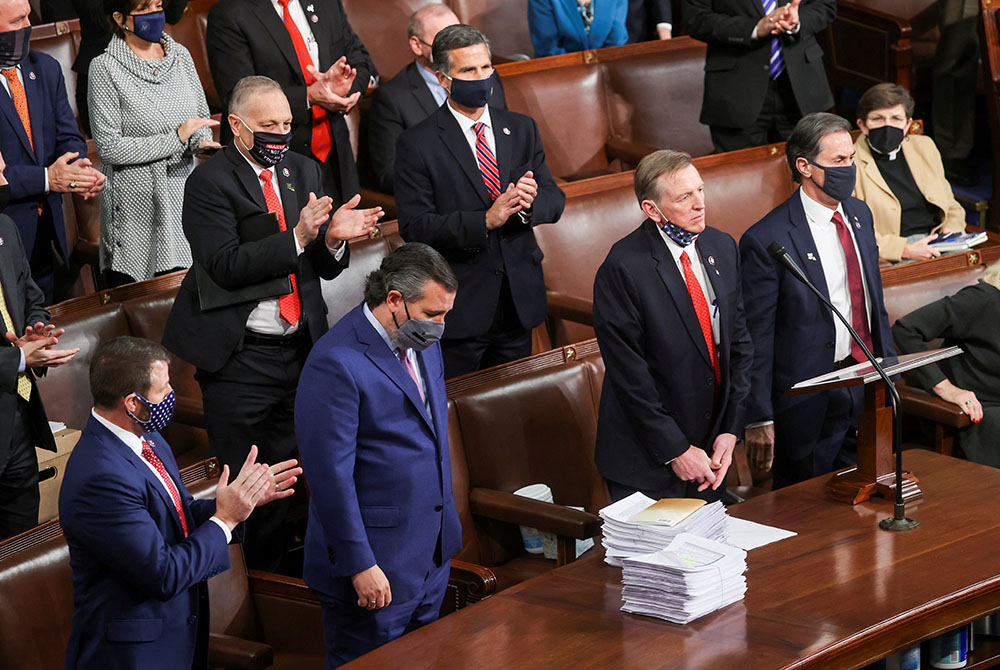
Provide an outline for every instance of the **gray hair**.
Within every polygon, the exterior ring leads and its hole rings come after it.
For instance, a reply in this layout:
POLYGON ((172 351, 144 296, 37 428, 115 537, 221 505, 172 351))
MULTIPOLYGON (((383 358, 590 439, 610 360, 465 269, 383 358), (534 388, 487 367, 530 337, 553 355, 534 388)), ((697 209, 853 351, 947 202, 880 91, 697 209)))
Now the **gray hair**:
POLYGON ((278 82, 266 76, 254 75, 242 78, 238 81, 231 92, 227 112, 239 115, 245 110, 250 100, 270 90, 276 90, 284 94, 283 90, 278 82))
POLYGON ((665 149, 656 151, 643 157, 638 164, 634 176, 634 187, 637 198, 640 204, 645 200, 658 200, 660 196, 659 181, 660 176, 666 174, 671 175, 692 164, 692 157, 684 152, 665 149))
POLYGON ((409 303, 424 298, 427 281, 433 281, 452 293, 458 290, 458 282, 450 266, 441 254, 428 245, 413 242, 404 244, 394 250, 382 259, 379 269, 372 272, 366 278, 364 298, 370 310, 386 301, 389 292, 393 290, 399 291, 409 303))
POLYGON ((443 74, 450 75, 451 62, 450 51, 480 44, 484 44, 491 57, 491 52, 489 41, 482 32, 471 26, 463 24, 457 24, 441 29, 435 37, 432 48, 432 62, 435 68, 443 74))
POLYGON ((442 3, 436 2, 419 7, 409 18, 407 29, 407 38, 416 37, 424 42, 425 32, 424 20, 430 17, 443 15, 447 13, 453 13, 453 9, 442 3))
POLYGON ((820 112, 806 115, 797 123, 786 143, 786 158, 794 180, 801 183, 802 177, 796 166, 797 158, 804 158, 812 164, 822 150, 822 142, 825 137, 833 133, 842 131, 850 132, 851 124, 845 119, 834 114, 820 112))

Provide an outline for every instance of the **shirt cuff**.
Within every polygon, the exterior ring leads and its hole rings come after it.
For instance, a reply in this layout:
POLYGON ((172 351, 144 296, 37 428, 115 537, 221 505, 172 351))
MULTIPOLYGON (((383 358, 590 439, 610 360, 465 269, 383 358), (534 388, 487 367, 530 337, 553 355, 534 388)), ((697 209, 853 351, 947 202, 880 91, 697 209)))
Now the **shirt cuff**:
POLYGON ((667 22, 659 22, 661 23, 657 23, 655 27, 658 29, 660 28, 664 28, 668 29, 672 31, 672 24, 667 22))
POLYGON ((226 524, 217 517, 212 515, 209 520, 213 522, 219 526, 223 531, 225 535, 227 544, 231 543, 232 537, 232 533, 226 524))
POLYGON ((333 247, 326 245, 328 252, 339 262, 343 257, 346 251, 348 245, 346 241, 341 241, 338 247, 333 247))
POLYGON ((20 357, 20 361, 18 371, 18 373, 23 373, 26 369, 26 357, 23 348, 19 347, 20 357))
POLYGON ((293 237, 295 245, 296 251, 297 256, 303 254, 304 249, 301 245, 297 236, 293 231, 293 237))
POLYGON ((749 430, 749 429, 762 427, 775 424, 773 420, 768 420, 762 421, 752 423, 747 425, 745 429, 749 430))
POLYGON ((49 194, 49 181, 48 168, 44 168, 43 172, 44 176, 44 190, 45 194, 49 194))

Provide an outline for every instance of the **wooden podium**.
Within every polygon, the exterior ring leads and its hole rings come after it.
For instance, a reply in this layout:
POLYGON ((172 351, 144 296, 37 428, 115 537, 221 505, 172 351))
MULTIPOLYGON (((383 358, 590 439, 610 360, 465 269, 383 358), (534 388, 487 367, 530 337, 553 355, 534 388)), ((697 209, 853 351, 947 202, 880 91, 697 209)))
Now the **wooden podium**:
MULTIPOLYGON (((833 474, 826 484, 828 492, 834 500, 850 504, 856 504, 866 501, 873 495, 880 495, 889 500, 895 499, 896 483, 894 461, 894 434, 891 402, 887 402, 887 390, 879 374, 870 363, 866 362, 799 382, 785 393, 791 395, 818 392, 842 387, 864 385, 864 409, 858 418, 857 443, 858 465, 833 474)), ((963 353, 959 347, 954 346, 879 360, 889 377, 963 353)), ((920 498, 923 494, 918 485, 919 480, 911 473, 903 471, 902 492, 904 503, 920 498)))

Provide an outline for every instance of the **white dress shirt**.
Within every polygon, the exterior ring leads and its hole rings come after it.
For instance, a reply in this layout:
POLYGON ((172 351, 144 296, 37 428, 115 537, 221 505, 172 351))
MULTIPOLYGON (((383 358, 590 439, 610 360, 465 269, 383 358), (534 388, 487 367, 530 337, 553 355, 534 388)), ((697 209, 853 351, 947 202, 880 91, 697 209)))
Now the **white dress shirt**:
MULTIPOLYGON (((170 491, 170 487, 155 468, 152 463, 142 456, 142 446, 143 438, 114 424, 98 414, 92 409, 91 415, 114 435, 118 438, 145 464, 162 486, 168 497, 172 502, 173 498, 170 491)), ((224 532, 227 544, 232 540, 232 534, 227 525, 214 515, 209 519, 218 525, 224 532)), ((176 482, 172 482, 180 495, 180 487, 176 482)), ((189 528, 189 532, 193 532, 195 528, 189 528)), ((232 478, 235 479, 235 473, 232 478)))
POLYGON ((695 277, 700 285, 705 296, 706 302, 709 307, 714 342, 718 345, 720 341, 720 322, 718 306, 715 293, 699 254, 696 248, 697 241, 685 247, 678 244, 667 235, 662 226, 656 225, 674 261, 682 280, 686 287, 686 281, 680 254, 686 251, 695 277))
MULTIPOLYGON (((830 300, 839 311, 850 320, 852 311, 845 256, 838 236, 836 224, 831 220, 835 211, 839 212, 851 237, 860 267, 866 302, 866 313, 871 324, 871 302, 860 251, 855 237, 855 224, 853 219, 849 219, 839 202, 836 210, 832 210, 810 198, 804 189, 800 189, 801 199, 810 230, 816 246, 826 283, 830 300)), ((835 331, 835 345, 833 362, 840 361, 850 355, 852 338, 847 328, 832 314, 835 331)), ((817 262, 806 259, 805 263, 817 262)))
MULTIPOLYGON (((403 350, 394 342, 387 331, 370 310, 366 303, 363 307, 363 311, 366 317, 373 327, 383 340, 393 355, 399 358, 400 350, 406 356, 416 374, 418 383, 424 399, 425 408, 429 417, 430 413, 429 400, 419 361, 414 350, 410 348, 403 350)), ((402 367, 402 361, 400 363, 402 367)))
MULTIPOLYGON (((11 94, 8 80, 5 75, 0 75, 0 82, 7 93, 14 102, 11 94)), ((46 194, 49 193, 49 179, 46 165, 44 172, 44 190, 46 194)), ((15 65, 15 68, 17 77, 22 84, 23 87, 24 78, 22 73, 21 64, 15 65)))
MULTIPOLYGON (((250 314, 246 324, 247 329, 259 334, 279 336, 284 336, 297 332, 300 324, 289 324, 280 317, 279 297, 261 300, 250 314)), ((265 170, 270 170, 271 174, 270 183, 281 205, 281 192, 279 186, 277 167, 265 168, 248 159, 241 151, 243 157, 251 167, 257 177, 262 193, 264 188, 260 175, 265 170)), ((342 243, 336 250, 327 246, 328 251, 339 261, 342 257, 347 247, 347 243, 342 243)), ((303 254, 303 248, 300 244, 297 236, 293 233, 293 238, 297 255, 303 254)), ((286 221, 286 229, 293 229, 297 223, 286 221)))
MULTIPOLYGON (((313 65, 319 69, 319 58, 318 43, 313 34, 307 18, 299 1, 297 0, 289 0, 288 5, 289 14, 293 22, 298 29, 305 43, 309 55, 312 61, 313 65)), ((271 4, 281 19, 284 20, 284 11, 280 3, 276 0, 271 0, 271 4)), ((307 74, 303 71, 303 75, 307 74)))
POLYGON ((477 135, 474 126, 477 123, 483 123, 485 127, 484 132, 484 138, 496 161, 496 146, 494 133, 488 104, 484 109, 482 115, 476 120, 471 119, 458 111, 450 104, 446 107, 456 119, 466 140, 475 158, 476 150, 477 135))
POLYGON ((448 96, 448 92, 440 83, 435 73, 422 66, 420 63, 417 63, 417 70, 423 80, 426 84, 438 106, 444 104, 448 96))

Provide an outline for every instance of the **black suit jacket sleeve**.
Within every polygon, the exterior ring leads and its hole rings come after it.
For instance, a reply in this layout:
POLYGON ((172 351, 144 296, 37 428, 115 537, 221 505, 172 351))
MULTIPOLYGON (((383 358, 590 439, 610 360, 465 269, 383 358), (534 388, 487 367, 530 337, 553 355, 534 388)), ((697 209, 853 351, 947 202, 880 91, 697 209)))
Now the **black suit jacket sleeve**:
MULTIPOLYGON (((734 5, 732 12, 717 11, 718 3, 711 0, 684 0, 685 20, 688 33, 695 38, 708 43, 749 46, 759 41, 752 38, 751 34, 759 20, 757 14, 748 14, 734 5)), ((783 39, 798 40, 805 36, 817 34, 831 23, 836 14, 836 0, 803 0, 799 10, 800 28, 798 32, 792 35, 782 35, 783 39)))
MULTIPOLYGON (((237 82, 244 77, 256 74, 254 70, 252 59, 246 55, 252 52, 248 39, 238 23, 231 18, 228 12, 221 12, 217 6, 210 14, 207 26, 206 47, 213 80, 224 108, 228 108, 229 98, 237 82)), ((293 109, 297 100, 305 103, 306 97, 304 81, 293 84, 282 82, 282 87, 293 109)), ((260 35, 261 39, 271 40, 268 35, 260 35)), ((228 121, 224 118, 222 122, 224 126, 228 126, 228 121)))
MULTIPOLYGON (((363 96, 368 88, 371 77, 377 78, 379 74, 367 50, 351 26, 347 17, 341 0, 336 0, 337 9, 340 15, 340 21, 341 31, 340 40, 344 46, 343 53, 334 53, 330 55, 335 62, 342 56, 346 57, 347 63, 356 69, 356 76, 350 93, 361 92, 363 96)), ((323 69, 328 68, 332 63, 324 65, 323 69)))
MULTIPOLYGON (((44 307, 44 296, 31 277, 29 263, 16 226, 9 217, 0 214, 0 233, 8 245, 5 253, 0 253, 0 262, 7 266, 2 272, 4 277, 13 277, 13 286, 4 284, 3 288, 9 310, 15 320, 17 311, 23 313, 23 325, 33 325, 39 322, 49 324, 50 314, 44 307)), ((12 393, 16 391, 16 383, 21 357, 18 347, 0 346, 0 391, 12 393)), ((17 324, 6 324, 9 331, 15 331, 17 324)), ((36 376, 44 375, 44 368, 36 371, 36 376)), ((21 331, 16 335, 23 335, 23 326, 21 331)))
POLYGON ((749 397, 746 413, 746 423, 773 420, 773 410, 771 399, 774 353, 774 342, 779 282, 778 275, 771 256, 755 236, 744 235, 740 240, 742 292, 746 315, 746 324, 753 343, 754 352, 751 376, 754 391, 749 397))
MULTIPOLYGON (((754 355, 754 348, 746 322, 746 316, 741 289, 734 308, 730 337, 728 369, 729 379, 728 387, 730 394, 725 413, 720 422, 719 433, 729 433, 739 436, 743 435, 747 402, 751 386, 751 374, 754 355)), ((740 257, 735 241, 732 241, 736 261, 737 277, 741 276, 740 257)))
POLYGON ((598 272, 594 286, 594 326, 606 364, 606 376, 618 394, 619 404, 634 432, 655 462, 664 464, 682 455, 691 445, 684 433, 659 400, 660 394, 643 352, 645 348, 643 340, 646 329, 635 280, 626 266, 604 264, 598 272))
MULTIPOLYGON (((530 119, 533 133, 533 144, 534 152, 529 167, 538 186, 538 192, 531 209, 528 213, 532 225, 555 222, 561 217, 565 204, 565 194, 555 181, 547 164, 537 124, 534 119, 530 119)), ((524 172, 515 172, 510 175, 510 180, 515 183, 522 176, 524 172)), ((516 215, 507 221, 509 226, 511 220, 519 222, 520 218, 516 215)))
POLYGON ((650 11, 650 16, 653 27, 660 23, 669 23, 673 25, 671 0, 650 0, 651 4, 650 11))
MULTIPOLYGON (((383 85, 376 89, 372 97, 372 103, 367 117, 369 153, 378 188, 382 193, 393 193, 393 175, 396 153, 396 142, 406 128, 403 117, 402 100, 395 100, 403 97, 404 93, 393 94, 383 85)), ((405 70, 398 76, 404 76, 405 70)))

